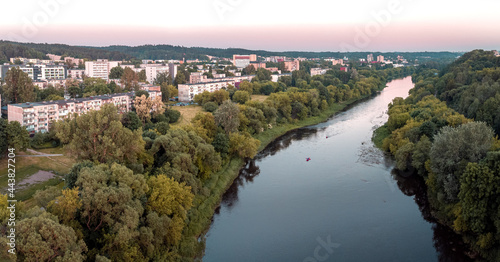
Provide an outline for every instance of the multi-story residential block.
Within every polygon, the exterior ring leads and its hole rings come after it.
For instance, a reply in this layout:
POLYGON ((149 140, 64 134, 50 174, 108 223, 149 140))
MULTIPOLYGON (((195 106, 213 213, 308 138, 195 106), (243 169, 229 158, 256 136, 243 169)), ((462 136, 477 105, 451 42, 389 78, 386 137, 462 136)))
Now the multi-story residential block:
POLYGON ((223 88, 227 88, 230 85, 237 86, 240 82, 245 81, 251 81, 255 75, 246 75, 244 76, 237 76, 221 78, 208 79, 208 82, 204 82, 192 84, 182 84, 178 86, 179 94, 179 101, 183 101, 185 102, 193 100, 195 95, 201 93, 205 91, 212 92, 219 90, 223 88))
POLYGON ((205 75, 201 72, 192 72, 190 75, 189 83, 192 84, 203 82, 207 82, 207 76, 205 75))
POLYGON ((311 76, 320 75, 324 75, 327 71, 329 69, 315 68, 311 68, 310 71, 311 76))
POLYGON ((368 63, 371 63, 373 60, 373 54, 368 54, 367 57, 367 59, 366 59, 368 63))
POLYGON ((65 63, 69 63, 68 64, 79 66, 77 65, 82 64, 84 63, 84 60, 83 59, 79 59, 72 57, 65 57, 64 59, 65 63))
POLYGON ((85 74, 85 70, 83 69, 68 69, 67 73, 67 77, 69 78, 78 79, 84 78, 83 77, 85 74))
POLYGON ((384 56, 380 55, 378 56, 377 57, 377 62, 383 63, 384 61, 384 56))
POLYGON ((292 61, 284 61, 285 70, 291 72, 291 71, 300 70, 300 62, 299 60, 296 60, 292 61))
POLYGON ((247 66, 252 62, 254 62, 257 60, 257 56, 254 54, 250 54, 252 55, 233 55, 233 65, 234 65, 239 68, 243 68, 247 66))
POLYGON ((167 64, 169 65, 155 64, 149 64, 141 65, 141 67, 145 69, 146 74, 146 78, 149 83, 153 83, 156 79, 158 74, 163 73, 169 73, 173 81, 173 78, 174 80, 177 73, 177 69, 178 65, 171 63, 167 64))
POLYGON ((85 62, 85 75, 89 77, 101 78, 107 80, 108 80, 109 75, 111 68, 118 66, 121 63, 117 61, 109 61, 106 59, 99 59, 96 61, 89 61, 85 62))
MULTIPOLYGON (((110 103, 118 107, 120 113, 124 113, 130 111, 133 105, 135 92, 114 94, 83 98, 53 101, 33 102, 35 103, 8 104, 8 121, 16 121, 27 128, 30 133, 41 132, 47 132, 51 124, 56 121, 68 118, 75 114, 80 115, 93 110, 99 110, 102 105, 110 103)), ((149 92, 151 98, 161 96, 161 92, 158 88, 152 88, 149 92)))
POLYGON ((292 75, 291 73, 287 73, 281 74, 282 73, 278 74, 272 74, 271 77, 271 81, 274 82, 278 82, 279 78, 284 76, 288 76, 291 77, 292 75))
POLYGON ((64 65, 52 65, 39 64, 35 65, 4 65, 0 66, 0 76, 3 80, 7 73, 11 68, 16 67, 20 69, 24 72, 27 73, 30 78, 34 81, 39 81, 52 79, 56 79, 61 80, 66 79, 67 75, 67 67, 64 65))
POLYGON ((62 56, 57 55, 53 54, 46 54, 47 58, 48 56, 50 60, 55 61, 60 61, 62 57, 62 56))

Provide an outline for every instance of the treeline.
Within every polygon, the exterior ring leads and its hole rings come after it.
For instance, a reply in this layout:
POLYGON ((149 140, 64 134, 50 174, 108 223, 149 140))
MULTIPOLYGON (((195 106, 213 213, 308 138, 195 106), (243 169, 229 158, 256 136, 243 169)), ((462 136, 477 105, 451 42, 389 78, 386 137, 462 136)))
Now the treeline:
POLYGON ((440 72, 435 69, 421 68, 413 77, 416 84, 407 99, 397 98, 389 105, 389 118, 387 123, 375 132, 387 135, 381 146, 396 158, 396 168, 403 172, 416 173, 424 178, 427 186, 427 196, 432 209, 432 214, 439 222, 448 226, 462 235, 465 242, 469 244, 475 253, 471 256, 480 256, 488 261, 498 261, 500 254, 500 143, 495 134, 495 119, 499 116, 498 107, 488 108, 484 106, 487 100, 489 105, 499 96, 491 86, 498 86, 496 74, 499 60, 490 52, 476 50, 465 55, 440 72), (476 107, 471 106, 474 101, 479 101, 476 107))
POLYGON ((413 61, 416 59, 421 62, 434 60, 435 61, 450 62, 463 53, 443 52, 388 52, 384 53, 380 52, 308 52, 291 51, 277 52, 259 50, 251 50, 239 48, 218 48, 190 47, 167 45, 144 45, 135 47, 125 46, 113 46, 103 47, 101 49, 121 52, 135 57, 139 59, 173 59, 182 60, 182 58, 191 59, 198 59, 203 60, 207 59, 206 55, 228 58, 232 58, 233 54, 254 54, 265 57, 270 56, 278 56, 312 58, 328 58, 333 57, 339 59, 345 57, 352 59, 366 58, 369 53, 375 56, 382 55, 386 57, 391 57, 395 59, 398 55, 402 55, 407 59, 413 61))
POLYGON ((115 51, 110 51, 93 47, 88 47, 74 46, 59 44, 24 43, 14 42, 0 40, 0 63, 5 63, 9 62, 9 59, 15 57, 35 58, 42 59, 47 59, 46 55, 47 53, 64 56, 62 57, 70 56, 78 58, 84 58, 92 60, 99 59, 107 59, 120 61, 125 60, 130 60, 134 58, 133 56, 115 51))

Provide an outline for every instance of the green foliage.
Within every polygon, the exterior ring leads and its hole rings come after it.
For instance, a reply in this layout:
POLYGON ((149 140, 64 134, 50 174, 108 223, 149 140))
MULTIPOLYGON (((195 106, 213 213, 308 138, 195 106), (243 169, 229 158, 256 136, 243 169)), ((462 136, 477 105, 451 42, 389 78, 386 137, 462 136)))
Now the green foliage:
POLYGON ((142 131, 140 130, 132 131, 121 124, 121 115, 119 115, 116 107, 110 104, 106 104, 99 110, 95 111, 91 111, 83 115, 78 116, 68 121, 62 121, 56 122, 55 127, 56 135, 66 147, 67 151, 81 160, 89 160, 102 163, 110 161, 118 161, 128 163, 135 163, 139 154, 144 150, 144 142, 141 137, 142 131))
POLYGON ((181 115, 179 111, 172 109, 167 109, 166 111, 165 109, 164 115, 169 119, 169 123, 176 123, 179 119, 181 115))
POLYGON ((22 261, 84 261, 85 257, 82 253, 88 250, 83 240, 78 240, 74 230, 70 227, 60 224, 49 216, 42 214, 42 215, 30 218, 26 218, 20 221, 16 226, 16 231, 17 235, 16 242, 17 260, 22 261))
POLYGON ((147 98, 149 97, 149 93, 147 91, 143 90, 139 90, 135 92, 135 96, 137 97, 141 97, 143 95, 147 98))
POLYGON ((222 126, 227 134, 237 131, 240 123, 238 118, 239 110, 238 106, 232 102, 227 100, 214 112, 215 122, 216 124, 222 126))
POLYGON ((125 127, 133 131, 137 130, 142 127, 142 123, 140 119, 135 112, 131 111, 124 114, 122 119, 121 121, 124 127, 125 127))
POLYGON ((9 148, 14 148, 19 151, 25 151, 29 147, 30 143, 29 133, 25 128, 21 126, 19 122, 15 121, 8 122, 8 121, 4 119, 0 119, 0 157, 4 156, 9 148))
POLYGON ((2 99, 4 99, 9 102, 13 104, 28 102, 35 102, 35 87, 33 86, 31 78, 27 74, 17 67, 13 67, 7 72, 4 80, 5 84, 3 87, 3 95, 2 99))
POLYGON ((248 101, 250 100, 250 95, 247 91, 243 91, 237 90, 232 97, 232 101, 233 101, 240 104, 244 104, 248 101))
POLYGON ((218 109, 218 105, 214 102, 208 102, 203 105, 203 109, 208 112, 214 112, 218 109))
POLYGON ((257 150, 260 145, 260 141, 252 137, 247 133, 239 134, 241 133, 231 133, 229 136, 230 145, 229 149, 229 153, 234 154, 232 155, 237 155, 242 158, 253 158, 257 154, 257 150))
POLYGON ((121 79, 124 73, 124 69, 120 66, 116 66, 116 67, 111 68, 109 76, 109 79, 121 79))

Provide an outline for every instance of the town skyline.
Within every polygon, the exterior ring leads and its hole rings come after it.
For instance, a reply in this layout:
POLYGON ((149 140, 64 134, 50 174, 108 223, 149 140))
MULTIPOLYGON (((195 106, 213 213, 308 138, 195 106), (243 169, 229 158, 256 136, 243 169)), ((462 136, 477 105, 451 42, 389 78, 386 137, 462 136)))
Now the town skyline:
POLYGON ((112 12, 114 4, 89 1, 83 3, 58 0, 43 1, 29 1, 27 5, 13 2, 6 3, 6 8, 13 11, 1 17, 0 39, 23 42, 54 43, 89 46, 126 45, 130 46, 166 44, 191 47, 234 48, 275 51, 378 51, 382 52, 401 51, 468 51, 474 49, 499 49, 500 36, 494 33, 494 26, 499 19, 494 12, 500 7, 498 2, 486 0, 480 6, 446 1, 441 2, 400 0, 382 1, 358 1, 351 3, 333 3, 322 1, 290 5, 285 5, 281 2, 220 0, 210 1, 191 1, 187 3, 155 3, 151 1, 125 8, 120 8, 120 12, 112 12))

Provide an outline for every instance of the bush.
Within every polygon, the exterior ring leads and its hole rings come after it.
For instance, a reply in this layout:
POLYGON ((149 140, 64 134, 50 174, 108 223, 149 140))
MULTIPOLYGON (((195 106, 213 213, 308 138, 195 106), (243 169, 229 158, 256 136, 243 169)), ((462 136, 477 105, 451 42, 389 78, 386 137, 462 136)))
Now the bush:
POLYGON ((180 116, 181 115, 179 111, 173 109, 169 109, 165 111, 164 114, 169 120, 169 123, 175 123, 179 120, 180 116))
POLYGON ((208 112, 212 112, 211 113, 217 110, 218 108, 218 107, 217 103, 213 102, 208 102, 203 105, 203 109, 208 112))

